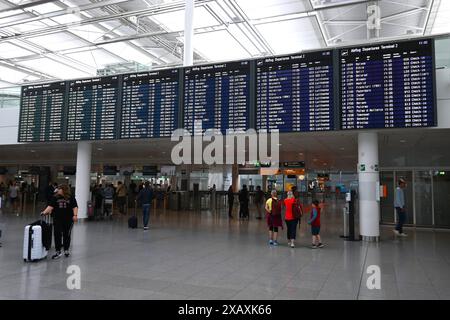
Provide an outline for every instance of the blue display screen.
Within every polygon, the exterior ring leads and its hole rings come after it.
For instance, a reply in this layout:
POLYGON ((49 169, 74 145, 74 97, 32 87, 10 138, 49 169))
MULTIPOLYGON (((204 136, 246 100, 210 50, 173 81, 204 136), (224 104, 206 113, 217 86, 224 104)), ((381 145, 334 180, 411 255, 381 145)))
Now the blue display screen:
POLYGON ((63 138, 63 117, 65 101, 65 82, 56 82, 56 83, 32 85, 22 87, 20 117, 18 142, 42 142, 61 141, 63 138))
POLYGON ((333 57, 332 50, 327 51, 304 53, 294 55, 261 59, 256 61, 256 102, 257 106, 256 123, 257 130, 272 130, 277 129, 281 132, 302 132, 330 130, 334 129, 333 69, 333 57))
POLYGON ((170 70, 164 70, 131 74, 124 75, 122 85, 122 104, 120 138, 140 138, 163 137, 170 137, 173 131, 178 128, 179 100, 179 69, 172 69, 170 70))
POLYGON ((67 140, 95 140, 114 139, 116 136, 117 108, 119 85, 119 80, 118 76, 110 76, 100 78, 76 80, 69 82, 68 116, 67 129, 67 140))
POLYGON ((425 39, 406 42, 379 44, 358 47, 339 50, 340 64, 340 90, 341 112, 341 129, 397 128, 435 126, 435 113, 433 47, 432 39, 425 39))
POLYGON ((240 62, 234 62, 203 66, 189 67, 184 70, 184 128, 195 134, 199 134, 207 129, 218 129, 224 134, 228 129, 237 130, 247 130, 249 126, 250 86, 250 63, 247 61, 240 62), (194 128, 195 123, 201 124, 201 126, 194 128))

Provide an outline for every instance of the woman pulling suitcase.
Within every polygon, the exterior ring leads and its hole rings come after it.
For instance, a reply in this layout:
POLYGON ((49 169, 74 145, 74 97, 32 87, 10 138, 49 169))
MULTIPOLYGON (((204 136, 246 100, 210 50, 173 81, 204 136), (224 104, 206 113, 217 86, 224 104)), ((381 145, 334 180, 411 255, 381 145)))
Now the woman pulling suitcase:
POLYGON ((76 199, 71 195, 70 188, 66 185, 62 185, 57 188, 57 193, 51 200, 47 208, 41 213, 44 215, 52 214, 53 220, 55 246, 56 252, 52 257, 52 259, 57 259, 61 257, 62 253, 61 249, 64 248, 64 253, 65 257, 70 257, 70 250, 71 232, 74 222, 77 222, 78 207, 76 199))

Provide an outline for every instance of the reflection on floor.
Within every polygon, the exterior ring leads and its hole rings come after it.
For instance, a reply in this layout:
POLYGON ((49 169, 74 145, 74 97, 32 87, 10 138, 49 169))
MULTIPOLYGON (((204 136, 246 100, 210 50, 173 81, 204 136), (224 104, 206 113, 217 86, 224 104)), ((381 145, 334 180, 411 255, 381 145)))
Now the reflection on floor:
POLYGON ((204 212, 171 212, 160 209, 152 214, 150 231, 127 229, 126 217, 118 217, 111 221, 83 222, 76 225, 73 234, 73 248, 71 257, 55 261, 47 260, 37 263, 24 263, 22 259, 23 226, 36 218, 31 216, 25 217, 4 213, 0 215, 0 225, 3 230, 3 246, 0 250, 0 299, 286 299, 450 299, 450 232, 440 232, 407 230, 409 237, 405 239, 394 239, 391 227, 382 227, 382 241, 378 243, 346 242, 338 237, 342 232, 341 210, 333 204, 326 209, 322 219, 322 234, 326 248, 310 250, 310 234, 304 218, 302 223, 296 249, 287 248, 285 229, 281 233, 279 247, 270 247, 267 243, 265 221, 252 218, 248 221, 228 220, 226 210, 219 213, 204 212), (78 265, 81 271, 81 290, 71 290, 67 288, 67 268, 71 265, 78 265), (378 265, 381 269, 381 289, 367 289, 368 274, 366 269, 371 265, 378 265))

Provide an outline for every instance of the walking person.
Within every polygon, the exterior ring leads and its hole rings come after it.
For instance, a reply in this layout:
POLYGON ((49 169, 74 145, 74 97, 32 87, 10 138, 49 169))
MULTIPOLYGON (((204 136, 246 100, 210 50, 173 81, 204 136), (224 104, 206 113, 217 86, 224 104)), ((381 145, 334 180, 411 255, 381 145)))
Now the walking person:
POLYGON ((120 181, 118 182, 117 193, 117 201, 119 209, 120 214, 125 214, 125 207, 127 192, 126 186, 120 181))
POLYGON ((302 210, 300 204, 296 198, 295 199, 294 194, 292 191, 288 191, 287 198, 282 201, 286 209, 285 212, 285 221, 287 228, 287 236, 288 244, 291 248, 295 248, 295 243, 297 227, 302 215, 302 210))
POLYGON ((57 188, 57 194, 52 198, 50 203, 42 213, 44 215, 51 214, 53 218, 55 249, 55 253, 52 257, 52 259, 59 259, 62 255, 62 249, 64 249, 64 257, 70 257, 71 233, 74 222, 78 221, 77 214, 78 216, 78 206, 75 197, 71 195, 69 187, 66 185, 62 185, 57 188))
POLYGON ((233 211, 234 199, 234 193, 231 184, 227 192, 228 204, 228 216, 231 220, 233 218, 232 211, 233 211))
POLYGON ((18 209, 18 205, 19 205, 18 201, 20 188, 18 186, 16 181, 12 181, 10 185, 8 191, 9 195, 9 199, 13 213, 16 213, 18 217, 19 216, 18 209))
POLYGON ((279 246, 277 241, 278 233, 278 228, 283 226, 282 222, 281 213, 281 203, 278 198, 276 190, 272 190, 271 194, 271 198, 267 200, 265 205, 267 225, 269 229, 269 245, 279 246))
POLYGON ((312 205, 311 215, 309 221, 307 223, 311 225, 312 241, 312 249, 323 248, 324 246, 321 240, 320 234, 321 222, 320 217, 321 219, 321 209, 318 200, 313 200, 312 205))
POLYGON ((153 200, 154 194, 153 190, 148 181, 146 181, 144 185, 144 187, 139 193, 137 196, 137 201, 140 201, 142 205, 143 215, 143 220, 144 230, 149 230, 148 226, 150 218, 150 213, 151 205, 153 200))
POLYGON ((261 186, 257 186, 256 189, 255 197, 254 199, 257 212, 257 214, 256 219, 262 220, 262 209, 265 199, 265 195, 261 188, 261 186))
POLYGON ((406 206, 405 199, 404 190, 407 186, 406 181, 403 179, 399 179, 398 182, 398 186, 396 189, 395 193, 394 206, 396 210, 397 216, 397 222, 396 226, 394 230, 395 235, 405 237, 408 235, 407 234, 403 232, 403 226, 406 220, 406 206))
POLYGON ((239 199, 240 204, 240 208, 239 215, 241 219, 245 219, 249 220, 249 206, 248 208, 249 202, 249 195, 248 190, 246 185, 243 185, 243 187, 239 193, 238 197, 239 199))

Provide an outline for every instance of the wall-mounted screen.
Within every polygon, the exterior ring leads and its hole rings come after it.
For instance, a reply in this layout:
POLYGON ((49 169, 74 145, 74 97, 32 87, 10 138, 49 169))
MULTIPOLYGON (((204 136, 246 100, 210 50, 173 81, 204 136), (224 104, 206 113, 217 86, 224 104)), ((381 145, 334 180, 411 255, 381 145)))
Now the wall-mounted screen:
POLYGON ((225 134, 227 129, 238 130, 247 130, 249 126, 250 88, 250 61, 240 61, 210 65, 190 67, 184 69, 184 92, 183 96, 184 106, 184 128, 188 130, 192 133, 199 134, 207 129, 218 129, 225 134), (201 126, 193 128, 197 121, 201 126))
POLYGON ((303 53, 292 55, 260 59, 256 61, 256 130, 272 130, 277 129, 281 132, 302 132, 334 130, 333 61, 333 50, 303 53))
POLYGON ((68 83, 69 88, 67 130, 67 140, 97 140, 116 139, 117 113, 119 90, 119 76, 110 76, 108 77, 101 77, 89 79, 75 80, 68 83))
POLYGON ((178 128, 179 102, 179 69, 171 69, 131 74, 123 75, 122 90, 122 99, 121 122, 120 137, 124 139, 162 137, 170 137, 173 131, 178 128))
POLYGON ((436 122, 436 104, 434 91, 435 83, 433 56, 433 40, 426 39, 405 42, 398 42, 369 45, 339 50, 340 72, 341 129, 397 128, 434 126, 436 122))
POLYGON ((21 92, 21 103, 18 140, 21 142, 44 142, 59 141, 63 140, 63 122, 65 99, 65 82, 54 82, 56 83, 40 84, 27 86, 23 86, 21 92))

